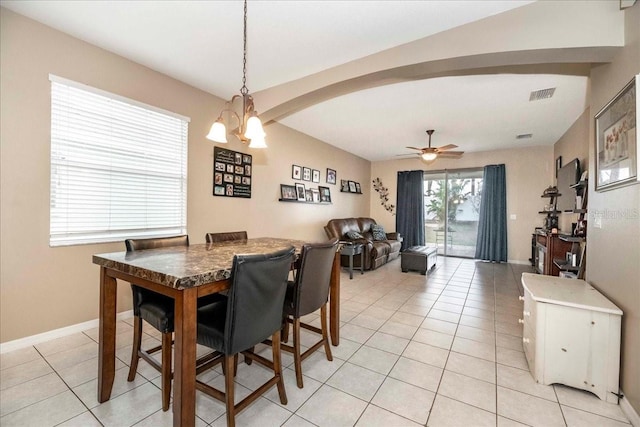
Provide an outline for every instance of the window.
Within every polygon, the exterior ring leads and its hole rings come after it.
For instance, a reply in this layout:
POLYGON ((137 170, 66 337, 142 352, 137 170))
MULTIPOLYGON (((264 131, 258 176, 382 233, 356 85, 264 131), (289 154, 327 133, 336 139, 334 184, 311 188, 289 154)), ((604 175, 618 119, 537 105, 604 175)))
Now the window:
POLYGON ((50 76, 52 92, 51 131, 50 246, 57 246, 116 241, 134 237, 151 237, 186 233, 187 150, 188 118, 54 76, 50 76))

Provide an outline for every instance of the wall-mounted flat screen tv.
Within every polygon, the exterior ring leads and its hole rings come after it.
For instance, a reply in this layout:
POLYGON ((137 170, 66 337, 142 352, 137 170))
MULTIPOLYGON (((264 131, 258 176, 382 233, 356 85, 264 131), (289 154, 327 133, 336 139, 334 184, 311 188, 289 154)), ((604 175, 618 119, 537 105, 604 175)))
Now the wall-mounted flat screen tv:
POLYGON ((558 192, 562 195, 558 197, 557 206, 557 210, 564 211, 573 210, 575 207, 575 201, 576 191, 571 186, 576 184, 579 181, 581 172, 580 169, 580 161, 576 158, 564 166, 558 171, 557 184, 558 192))

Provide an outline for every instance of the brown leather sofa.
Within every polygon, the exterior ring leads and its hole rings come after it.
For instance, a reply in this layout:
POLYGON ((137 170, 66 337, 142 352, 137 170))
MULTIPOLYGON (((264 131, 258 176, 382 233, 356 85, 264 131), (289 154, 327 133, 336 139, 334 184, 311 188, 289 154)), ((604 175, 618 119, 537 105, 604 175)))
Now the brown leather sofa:
MULTIPOLYGON (((343 219, 331 219, 324 228, 326 233, 329 238, 336 238, 342 241, 349 241, 355 243, 359 243, 364 245, 364 270, 373 270, 396 258, 400 255, 401 245, 402 240, 399 234, 394 232, 390 233, 386 233, 386 240, 374 240, 371 227, 377 223, 373 218, 347 218, 343 219), (363 237, 362 239, 350 239, 346 234, 351 231, 359 232, 363 237)), ((348 256, 341 256, 341 266, 349 266, 349 260, 348 256)), ((353 256, 354 267, 360 267, 360 256, 353 256)))

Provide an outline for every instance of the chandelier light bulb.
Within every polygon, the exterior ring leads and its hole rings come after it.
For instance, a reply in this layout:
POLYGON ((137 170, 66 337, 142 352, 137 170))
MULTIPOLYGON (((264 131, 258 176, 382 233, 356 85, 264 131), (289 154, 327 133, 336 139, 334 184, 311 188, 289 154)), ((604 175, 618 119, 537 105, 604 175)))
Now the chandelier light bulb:
POLYGON ((249 148, 267 148, 266 139, 265 141, 265 136, 264 134, 251 139, 249 144, 249 148))
POLYGON ((245 137, 252 140, 260 137, 265 138, 266 134, 263 129, 262 124, 255 112, 247 120, 246 130, 244 134, 245 137))
POLYGON ((222 143, 227 143, 226 132, 226 128, 221 118, 219 118, 214 123, 206 137, 206 138, 215 142, 222 143))

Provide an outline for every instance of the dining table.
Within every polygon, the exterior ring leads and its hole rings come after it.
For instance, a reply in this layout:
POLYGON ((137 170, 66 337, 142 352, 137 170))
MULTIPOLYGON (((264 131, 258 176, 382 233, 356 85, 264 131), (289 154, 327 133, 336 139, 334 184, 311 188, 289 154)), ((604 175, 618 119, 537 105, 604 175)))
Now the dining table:
MULTIPOLYGON (((266 254, 294 246, 298 257, 305 242, 293 239, 264 237, 242 240, 160 248, 139 251, 106 253, 93 255, 93 263, 100 267, 99 340, 98 381, 98 401, 102 403, 109 400, 115 376, 117 296, 117 279, 122 280, 173 298, 175 302, 174 329, 173 425, 188 427, 195 425, 197 298, 226 290, 231 286, 231 273, 234 256, 241 254, 266 254)), ((339 345, 340 285, 340 253, 336 252, 331 275, 329 300, 330 335, 333 346, 339 345)))

